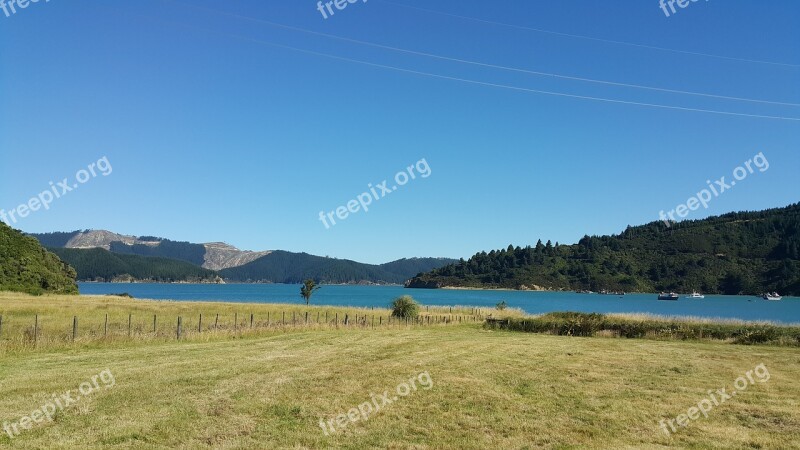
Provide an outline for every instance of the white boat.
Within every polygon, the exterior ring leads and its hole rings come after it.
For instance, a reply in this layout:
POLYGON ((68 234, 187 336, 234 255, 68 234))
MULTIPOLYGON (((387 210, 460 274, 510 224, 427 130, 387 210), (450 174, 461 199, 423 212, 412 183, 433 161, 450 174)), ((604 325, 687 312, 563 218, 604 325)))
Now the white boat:
POLYGON ((693 292, 691 295, 686 297, 686 298, 693 299, 704 299, 704 295, 696 292, 693 292))
POLYGON ((767 294, 763 294, 762 298, 765 300, 774 301, 778 301, 782 300, 782 297, 777 293, 765 293, 767 294))

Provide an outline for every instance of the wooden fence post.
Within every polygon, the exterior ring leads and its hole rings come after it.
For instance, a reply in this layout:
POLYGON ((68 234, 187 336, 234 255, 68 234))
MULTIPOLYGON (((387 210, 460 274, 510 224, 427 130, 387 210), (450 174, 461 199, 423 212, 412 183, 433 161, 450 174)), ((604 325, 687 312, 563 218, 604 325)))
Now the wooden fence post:
POLYGON ((132 314, 129 314, 128 327, 128 337, 131 337, 132 329, 132 314))
POLYGON ((157 316, 158 315, 154 314, 153 323, 153 332, 154 334, 157 333, 157 316))
POLYGON ((104 337, 106 337, 108 332, 108 315, 106 312, 105 316, 104 327, 104 337))
POLYGON ((344 322, 344 326, 347 326, 349 321, 349 315, 347 314, 345 314, 344 322))
POLYGON ((38 343, 38 314, 36 314, 35 317, 34 337, 34 343, 36 347, 38 343))
POLYGON ((305 323, 307 326, 308 322, 308 311, 306 311, 305 314, 305 323))
POLYGON ((254 315, 252 312, 250 315, 250 327, 252 330, 254 323, 254 315))
POLYGON ((181 337, 182 327, 182 317, 178 316, 177 323, 177 328, 176 332, 177 334, 177 338, 179 341, 181 337))
POLYGON ((371 325, 373 329, 375 328, 374 319, 374 315, 373 313, 371 320, 371 325))
MULTIPOLYGON (((316 321, 318 325, 320 322, 320 313, 318 310, 317 314, 317 318, 316 321)), ((0 321, 1 323, 1 319, 0 321)))
POLYGON ((202 331, 202 313, 199 314, 198 332, 199 333, 203 332, 202 331))
POLYGON ((282 312, 282 317, 281 324, 282 326, 285 325, 285 311, 282 312))
POLYGON ((268 310, 267 317, 267 327, 270 327, 271 324, 270 313, 268 310))
POLYGON ((237 330, 238 326, 238 312, 235 313, 234 326, 234 330, 237 330))
POLYGON ((292 313, 292 321, 293 327, 296 323, 296 314, 294 310, 292 313))
POLYGON ((74 316, 73 319, 73 325, 72 340, 74 344, 76 338, 77 332, 78 321, 77 316, 74 316))
POLYGON ((335 324, 338 329, 338 311, 335 316, 335 324))
POLYGON ((219 329, 218 328, 218 324, 219 314, 216 314, 215 322, 214 327, 215 330, 219 329))

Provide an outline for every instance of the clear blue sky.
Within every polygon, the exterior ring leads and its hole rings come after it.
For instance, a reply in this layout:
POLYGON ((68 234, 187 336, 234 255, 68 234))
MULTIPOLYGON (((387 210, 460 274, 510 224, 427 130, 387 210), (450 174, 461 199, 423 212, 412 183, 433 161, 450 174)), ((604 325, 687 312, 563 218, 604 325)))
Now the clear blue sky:
POLYGON ((800 118, 800 107, 695 96, 539 76, 404 53, 270 25, 266 21, 382 45, 501 66, 667 89, 800 104, 800 1, 699 1, 667 18, 654 0, 598 1, 421 1, 403 0, 358 2, 324 20, 313 1, 143 1, 52 0, 32 4, 7 18, 0 10, 0 208, 9 210, 106 155, 114 172, 91 180, 13 225, 29 233, 93 228, 197 242, 225 241, 244 249, 285 249, 376 263, 412 256, 468 257, 478 251, 545 240, 573 243, 585 234, 615 234, 629 225, 652 221, 720 177, 762 151, 771 165, 767 171, 753 174, 687 218, 786 205, 800 200, 800 121, 716 114, 577 99, 488 86, 378 67, 383 65, 441 76, 584 96, 767 116, 800 118), (424 157, 432 175, 417 179, 327 230, 319 219, 319 211, 330 212, 424 157), (372 63, 368 65, 274 46, 270 43, 372 63), (534 31, 528 28, 599 38, 587 39, 534 31), (449 16, 400 6, 396 3, 441 11, 449 16), (661 51, 644 46, 666 47, 690 53, 661 51))

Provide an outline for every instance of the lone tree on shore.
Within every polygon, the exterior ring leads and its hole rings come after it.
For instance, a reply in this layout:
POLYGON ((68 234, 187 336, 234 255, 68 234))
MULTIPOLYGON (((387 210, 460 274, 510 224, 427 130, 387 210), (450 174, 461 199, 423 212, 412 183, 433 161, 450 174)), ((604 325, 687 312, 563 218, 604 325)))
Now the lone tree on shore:
POLYGON ((308 279, 303 282, 300 291, 300 295, 304 298, 307 305, 309 305, 311 296, 314 292, 322 287, 322 286, 317 285, 313 279, 308 279))

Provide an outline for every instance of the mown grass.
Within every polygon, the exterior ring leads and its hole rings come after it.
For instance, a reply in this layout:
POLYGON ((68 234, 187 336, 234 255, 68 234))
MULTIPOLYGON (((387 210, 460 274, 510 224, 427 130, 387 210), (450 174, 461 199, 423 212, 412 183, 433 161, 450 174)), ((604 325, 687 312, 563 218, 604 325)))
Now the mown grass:
MULTIPOLYGON (((457 326, 297 329, 293 332, 202 340, 128 340, 109 345, 41 348, 33 351, 0 354, 0 422, 16 422, 55 395, 66 392, 106 368, 113 372, 116 384, 84 398, 49 422, 40 423, 12 439, 0 430, 0 448, 182 448, 453 448, 474 449, 497 448, 797 448, 800 441, 800 349, 785 347, 726 345, 722 343, 584 338, 487 330, 473 323, 457 326), (366 421, 359 421, 327 437, 319 426, 319 420, 333 418, 424 371, 429 372, 434 388, 417 391, 389 405, 366 421), (770 381, 756 384, 669 437, 659 427, 659 420, 677 417, 706 396, 709 389, 730 388, 736 378, 762 363, 770 370, 770 381)), ((230 305, 247 309, 252 305, 230 305)))
POLYGON ((554 312, 536 316, 510 318, 500 321, 487 321, 486 327, 526 332, 543 333, 566 336, 599 336, 614 337, 689 340, 717 340, 740 344, 762 344, 792 346, 800 346, 800 326, 784 326, 767 323, 753 323, 738 321, 714 321, 689 318, 667 318, 638 315, 622 315, 574 312, 554 312))

